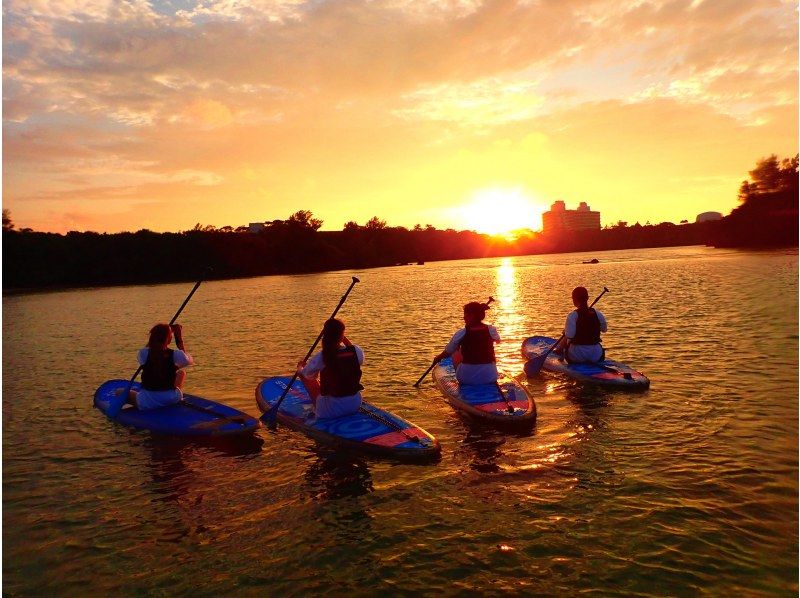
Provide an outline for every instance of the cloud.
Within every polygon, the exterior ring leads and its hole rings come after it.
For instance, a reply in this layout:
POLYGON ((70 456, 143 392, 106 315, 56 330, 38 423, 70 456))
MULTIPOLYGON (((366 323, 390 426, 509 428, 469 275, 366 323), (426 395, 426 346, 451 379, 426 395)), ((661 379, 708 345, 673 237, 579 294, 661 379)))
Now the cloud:
MULTIPOLYGON (((266 196, 277 210, 297 202, 335 201, 357 211, 351 184, 357 178, 377 191, 414 179, 455 201, 463 189, 452 184, 452 155, 483 144, 516 163, 501 147, 522 137, 546 138, 548 148, 576 147, 568 132, 580 131, 606 152, 636 152, 630 147, 651 147, 648 130, 659 130, 674 179, 689 167, 672 140, 698 145, 692 132, 715 136, 713 144, 729 145, 743 134, 749 139, 729 166, 751 163, 769 142, 776 150, 796 148, 792 127, 797 106, 797 21, 794 5, 775 1, 680 0, 648 1, 576 0, 521 2, 510 0, 392 1, 210 0, 180 2, 91 0, 58 2, 9 0, 4 6, 4 191, 17 221, 35 212, 36 202, 97 197, 113 203, 114 188, 167 206, 174 196, 212 198, 215 191, 230 213, 244 216, 266 196), (420 164, 439 165, 451 179, 443 183, 420 164), (603 144, 599 134, 628 139, 628 145, 603 144), (715 123, 708 131, 698 115, 715 123)), ((466 176, 476 186, 526 175, 491 159, 495 171, 477 168, 484 180, 466 176)), ((549 193, 562 178, 542 172, 540 186, 549 193)), ((594 159, 617 162, 617 154, 594 159)), ((215 205, 204 220, 222 212, 215 205)))

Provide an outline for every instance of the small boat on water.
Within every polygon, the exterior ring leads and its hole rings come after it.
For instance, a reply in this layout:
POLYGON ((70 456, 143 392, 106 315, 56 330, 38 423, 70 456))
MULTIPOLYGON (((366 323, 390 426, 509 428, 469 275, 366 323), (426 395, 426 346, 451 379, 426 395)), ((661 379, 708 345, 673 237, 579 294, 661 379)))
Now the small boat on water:
POLYGON ((581 262, 584 264, 595 264, 599 263, 599 260, 597 258, 593 258, 593 259, 586 261, 581 262))

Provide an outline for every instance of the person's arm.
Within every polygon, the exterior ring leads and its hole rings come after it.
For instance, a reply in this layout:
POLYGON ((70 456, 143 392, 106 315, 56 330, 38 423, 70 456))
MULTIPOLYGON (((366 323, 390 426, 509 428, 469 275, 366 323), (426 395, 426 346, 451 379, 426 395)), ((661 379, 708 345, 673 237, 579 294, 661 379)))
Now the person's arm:
POLYGON ((185 352, 185 347, 183 338, 182 333, 182 326, 179 324, 172 324, 171 327, 173 333, 176 346, 180 350, 185 352))
POLYGON ((606 319, 602 313, 596 310, 596 312, 600 326, 600 330, 602 333, 606 333, 608 328, 606 319))
POLYGON ((455 333, 443 351, 432 359, 434 364, 439 362, 443 359, 455 353, 458 348, 461 341, 466 333, 466 329, 462 329, 455 333))
POLYGON ((324 367, 324 361, 322 357, 322 353, 318 351, 308 362, 300 361, 297 365, 297 372, 299 376, 305 379, 314 379, 317 375, 324 367))
POLYGON ((575 336, 576 328, 575 319, 571 316, 576 312, 571 312, 566 318, 563 338, 558 342, 553 351, 560 354, 567 346, 571 340, 575 336))
POLYGON ((501 342, 501 338, 497 330, 494 326, 488 326, 489 334, 495 344, 496 342, 496 344, 501 342))

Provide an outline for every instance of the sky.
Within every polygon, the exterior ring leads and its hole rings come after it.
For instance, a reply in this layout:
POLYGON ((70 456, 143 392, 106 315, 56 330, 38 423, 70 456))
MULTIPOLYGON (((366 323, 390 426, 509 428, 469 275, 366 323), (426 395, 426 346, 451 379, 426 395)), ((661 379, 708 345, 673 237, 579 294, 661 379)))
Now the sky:
POLYGON ((737 205, 737 189, 758 159, 774 153, 785 158, 798 152, 798 23, 795 3, 775 0, 445 0, 201 0, 3 0, 3 203, 17 226, 42 231, 180 231, 199 223, 221 227, 285 218, 299 209, 311 210, 329 231, 376 216, 392 225, 484 230, 542 227, 540 214, 559 198, 573 209, 582 200, 601 213, 602 224, 693 220, 700 211, 728 212, 737 205))

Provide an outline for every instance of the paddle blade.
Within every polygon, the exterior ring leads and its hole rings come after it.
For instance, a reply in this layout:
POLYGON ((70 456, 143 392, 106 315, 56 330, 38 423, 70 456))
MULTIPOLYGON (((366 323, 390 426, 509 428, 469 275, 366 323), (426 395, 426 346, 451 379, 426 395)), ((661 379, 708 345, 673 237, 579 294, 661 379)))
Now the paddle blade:
POLYGON ((526 362, 524 366, 524 371, 527 377, 533 377, 539 374, 546 360, 547 355, 543 355, 534 358, 526 362))
POLYGON ((259 418, 261 422, 271 430, 275 430, 277 427, 277 405, 268 410, 259 418))

